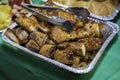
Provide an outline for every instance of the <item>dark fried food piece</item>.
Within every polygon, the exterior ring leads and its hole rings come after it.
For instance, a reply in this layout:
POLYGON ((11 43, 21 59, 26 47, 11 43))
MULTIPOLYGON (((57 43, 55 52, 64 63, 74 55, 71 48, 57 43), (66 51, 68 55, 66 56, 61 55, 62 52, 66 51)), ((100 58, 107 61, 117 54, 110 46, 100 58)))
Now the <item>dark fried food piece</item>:
POLYGON ((79 42, 70 42, 72 43, 67 42, 65 43, 59 44, 57 47, 60 49, 67 50, 71 50, 74 54, 74 56, 85 56, 86 54, 86 48, 84 44, 79 42))
POLYGON ((75 24, 74 25, 75 28, 79 28, 84 27, 84 26, 86 22, 86 20, 84 19, 77 18, 77 20, 75 24))
POLYGON ((91 37, 87 38, 80 39, 77 41, 84 43, 88 52, 89 51, 99 50, 102 44, 102 39, 100 38, 91 37))
POLYGON ((56 50, 56 52, 54 54, 54 59, 62 63, 70 65, 73 63, 73 52, 69 50, 56 50))
POLYGON ((66 48, 67 50, 71 50, 74 54, 76 56, 85 56, 86 52, 86 48, 84 44, 83 43, 75 42, 71 42, 73 43, 69 43, 66 48))
POLYGON ((71 39, 74 40, 82 38, 91 36, 92 33, 90 33, 92 32, 86 29, 76 29, 78 30, 74 30, 70 32, 71 36, 71 39))
POLYGON ((71 38, 70 34, 65 31, 61 30, 60 28, 56 26, 57 27, 52 27, 50 35, 51 40, 52 39, 57 43, 59 43, 70 40, 71 38))
POLYGON ((56 47, 54 46, 56 45, 46 44, 42 46, 39 52, 41 55, 51 58, 53 58, 53 55, 56 47))
POLYGON ((36 11, 46 15, 49 16, 56 16, 57 18, 57 16, 65 19, 71 21, 71 24, 72 22, 75 27, 83 27, 84 22, 85 20, 77 18, 72 14, 67 12, 63 10, 45 10, 39 9, 35 9, 36 11), (75 24, 76 25, 74 25, 74 24, 75 24))
POLYGON ((27 41, 29 42, 24 46, 30 50, 37 52, 38 52, 40 48, 38 44, 33 40, 31 39, 32 40, 27 41))
POLYGON ((47 40, 48 36, 45 34, 41 32, 37 31, 34 32, 33 31, 30 35, 30 38, 34 40, 40 47, 44 44, 45 44, 45 43, 47 40))
POLYGON ((67 20, 71 21, 71 23, 75 24, 77 20, 77 19, 74 15, 62 10, 61 9, 58 13, 58 15, 59 17, 67 19, 67 20))
POLYGON ((92 36, 100 37, 101 36, 101 32, 100 27, 102 26, 97 23, 93 22, 90 21, 89 23, 85 24, 85 29, 86 29, 92 33, 92 36))
MULTIPOLYGON (((48 22, 42 21, 43 20, 39 20, 34 16, 33 15, 29 17, 31 19, 36 23, 39 25, 38 28, 39 30, 45 33, 51 32, 50 31, 49 27, 51 27, 48 22), (39 22, 38 23, 38 21, 39 21, 39 22)), ((40 10, 40 9, 39 8, 39 10, 40 10)))
POLYGON ((27 42, 28 40, 28 38, 29 34, 24 30, 20 28, 22 27, 16 27, 18 28, 14 28, 13 30, 15 34, 18 38, 20 42, 20 44, 23 44, 27 42))
POLYGON ((18 44, 20 44, 19 40, 11 29, 8 28, 6 32, 5 33, 5 34, 9 39, 18 44))
POLYGON ((16 18, 16 22, 24 29, 29 32, 37 31, 38 27, 39 27, 39 23, 29 17, 24 16, 20 16, 16 18))

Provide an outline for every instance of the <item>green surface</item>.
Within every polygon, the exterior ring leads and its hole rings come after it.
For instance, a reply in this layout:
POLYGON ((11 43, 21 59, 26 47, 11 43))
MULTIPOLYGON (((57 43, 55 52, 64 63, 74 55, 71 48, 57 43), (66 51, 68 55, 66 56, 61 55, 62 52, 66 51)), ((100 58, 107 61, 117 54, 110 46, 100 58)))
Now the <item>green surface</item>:
MULTIPOLYGON (((64 70, 46 62, 44 62, 29 55, 25 53, 10 46, 6 46, 3 42, 0 34, 0 80, 120 80, 120 45, 120 32, 119 32, 110 43, 105 51, 98 62, 97 63, 94 69, 90 72, 86 74, 74 74, 70 72, 64 70)), ((120 25, 120 12, 118 15, 113 21, 114 22, 120 25)))

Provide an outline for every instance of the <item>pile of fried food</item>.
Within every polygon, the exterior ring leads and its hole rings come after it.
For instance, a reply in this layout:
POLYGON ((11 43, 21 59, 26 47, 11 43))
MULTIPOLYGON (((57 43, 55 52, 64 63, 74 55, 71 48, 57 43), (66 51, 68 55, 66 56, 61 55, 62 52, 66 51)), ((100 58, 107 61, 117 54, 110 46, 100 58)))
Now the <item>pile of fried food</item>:
POLYGON ((112 14, 118 5, 118 0, 53 0, 53 1, 58 3, 61 4, 65 5, 70 6, 80 7, 87 8, 90 12, 91 13, 101 16, 107 16, 112 14))
POLYGON ((34 9, 37 11, 49 16, 58 16, 62 18, 64 18, 68 20, 73 24, 74 28, 73 30, 69 31, 69 32, 62 29, 57 25, 54 25, 48 22, 41 20, 38 21, 36 17, 32 15, 28 17, 24 15, 21 15, 15 19, 15 20, 18 25, 18 26, 12 29, 9 29, 9 27, 5 33, 5 34, 9 39, 16 43, 29 49, 30 50, 35 52, 39 54, 55 60, 67 65, 74 67, 82 67, 87 65, 92 61, 99 49, 100 49, 103 42, 102 32, 103 24, 99 24, 93 21, 91 21, 87 19, 82 19, 78 18, 72 14, 67 12, 64 10, 59 10, 53 11, 55 10, 49 11, 51 10, 34 9))

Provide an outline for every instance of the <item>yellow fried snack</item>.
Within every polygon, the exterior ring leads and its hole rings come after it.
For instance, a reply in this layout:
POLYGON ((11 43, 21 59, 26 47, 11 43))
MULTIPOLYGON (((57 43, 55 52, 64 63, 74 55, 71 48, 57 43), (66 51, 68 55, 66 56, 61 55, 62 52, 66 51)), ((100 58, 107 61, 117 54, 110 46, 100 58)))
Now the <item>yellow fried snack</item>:
POLYGON ((11 7, 8 5, 0 5, 0 30, 1 30, 5 28, 11 24, 11 14, 10 16, 11 7))

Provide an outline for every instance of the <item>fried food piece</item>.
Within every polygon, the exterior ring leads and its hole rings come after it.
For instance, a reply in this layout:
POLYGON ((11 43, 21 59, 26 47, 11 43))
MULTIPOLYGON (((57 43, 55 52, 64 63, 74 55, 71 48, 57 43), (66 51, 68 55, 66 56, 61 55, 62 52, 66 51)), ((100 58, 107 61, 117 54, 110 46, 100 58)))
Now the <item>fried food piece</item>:
POLYGON ((99 50, 102 44, 102 39, 100 38, 91 37, 87 38, 80 39, 77 41, 84 43, 88 52, 89 51, 99 50))
POLYGON ((32 15, 30 15, 32 16, 28 17, 36 23, 38 23, 38 21, 36 17, 32 15))
POLYGON ((5 34, 9 39, 18 44, 20 44, 19 40, 11 29, 8 28, 6 32, 5 33, 5 34))
POLYGON ((67 50, 71 50, 74 54, 76 56, 85 56, 86 52, 86 48, 84 44, 83 43, 75 42, 71 42, 73 43, 69 43, 66 48, 67 50))
POLYGON ((47 57, 52 58, 53 58, 53 56, 55 49, 55 45, 47 44, 46 44, 42 46, 39 52, 39 54, 40 54, 47 57))
POLYGON ((73 63, 73 52, 69 50, 56 50, 56 52, 54 54, 54 59, 60 62, 65 64, 70 65, 73 63))
MULTIPOLYGON (((32 16, 30 16, 31 19, 38 24, 38 29, 43 32, 46 33, 50 32, 49 26, 50 27, 52 27, 48 24, 50 23, 45 22, 41 20, 41 22, 39 19, 39 23, 36 17, 32 16)), ((39 8, 39 10, 40 10, 40 9, 39 8)))
POLYGON ((14 28, 13 30, 15 34, 18 38, 20 42, 20 44, 23 44, 27 42, 28 40, 28 38, 29 34, 24 30, 20 28, 22 27, 16 27, 18 28, 14 28))
POLYGON ((84 27, 86 21, 83 19, 77 18, 77 20, 75 24, 74 25, 75 28, 79 28, 84 27))
POLYGON ((40 47, 39 46, 34 40, 30 39, 26 45, 24 46, 30 50, 37 52, 39 51, 40 47))
POLYGON ((48 36, 45 34, 41 32, 37 31, 34 32, 33 31, 30 35, 30 38, 34 40, 40 47, 44 44, 45 44, 45 43, 47 40, 48 36))
POLYGON ((71 23, 75 24, 77 20, 77 19, 74 15, 62 10, 59 10, 58 15, 59 17, 64 18, 70 21, 71 21, 71 23))
POLYGON ((73 42, 69 43, 71 42, 67 42, 65 43, 59 44, 57 47, 60 49, 67 50, 71 50, 74 54, 74 56, 82 56, 82 57, 86 55, 86 48, 84 44, 79 42, 73 42))
POLYGON ((61 30, 59 27, 55 26, 56 27, 52 27, 50 35, 51 40, 52 39, 57 43, 59 43, 70 40, 71 38, 70 34, 65 31, 61 30))
POLYGON ((29 32, 37 31, 38 27, 39 27, 39 23, 29 17, 24 16, 20 16, 16 18, 16 22, 24 29, 29 32))
POLYGON ((86 29, 76 29, 78 30, 74 30, 70 32, 71 36, 71 39, 74 40, 82 38, 91 36, 92 32, 86 29))
POLYGON ((88 22, 90 23, 85 24, 85 28, 90 31, 91 31, 92 35, 98 37, 102 36, 101 35, 100 27, 102 26, 97 23, 93 22, 88 22))
MULTIPOLYGON (((39 9, 35 9, 36 11, 49 16, 56 16, 66 19, 70 21, 74 24, 75 24, 78 18, 76 18, 73 14, 69 13, 64 10, 45 10, 39 9)), ((80 20, 79 19, 79 21, 80 21, 80 20)))
POLYGON ((45 33, 49 33, 50 31, 50 27, 52 27, 48 24, 50 23, 45 22, 41 22, 38 28, 39 28, 39 30, 45 33))
POLYGON ((75 67, 80 67, 80 57, 73 57, 73 62, 72 66, 75 67))

